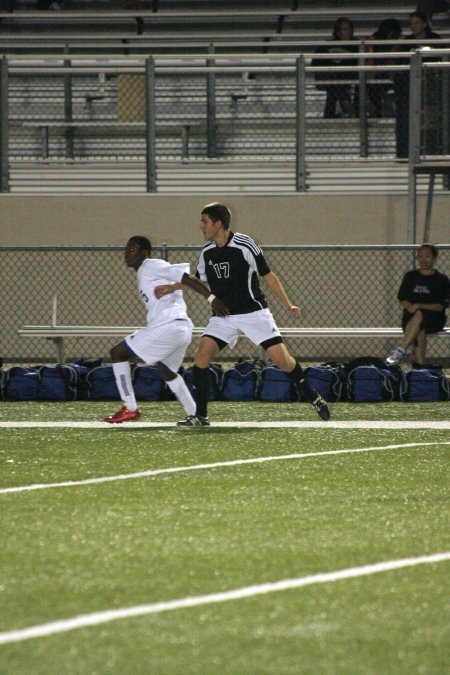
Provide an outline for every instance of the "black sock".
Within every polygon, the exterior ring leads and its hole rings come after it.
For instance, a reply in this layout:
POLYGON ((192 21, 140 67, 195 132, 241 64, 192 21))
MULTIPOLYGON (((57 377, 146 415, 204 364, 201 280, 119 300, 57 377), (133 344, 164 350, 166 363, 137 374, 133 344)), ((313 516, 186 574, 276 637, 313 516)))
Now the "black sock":
POLYGON ((309 402, 315 399, 317 395, 317 393, 311 386, 308 381, 302 368, 297 361, 294 369, 290 372, 288 374, 290 378, 293 383, 298 389, 304 395, 309 402))
POLYGON ((196 414, 202 417, 207 417, 208 394, 209 382, 209 368, 200 368, 194 365, 193 368, 193 393, 196 404, 196 414))

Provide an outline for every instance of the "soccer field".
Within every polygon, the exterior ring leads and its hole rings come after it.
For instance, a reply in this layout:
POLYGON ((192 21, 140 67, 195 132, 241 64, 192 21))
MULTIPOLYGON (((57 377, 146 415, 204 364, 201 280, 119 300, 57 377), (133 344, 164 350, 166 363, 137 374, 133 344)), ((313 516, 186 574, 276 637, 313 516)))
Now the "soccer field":
POLYGON ((308 404, 211 403, 211 428, 180 429, 172 425, 183 413, 177 402, 142 403, 142 423, 111 426, 98 422, 118 406, 107 402, 47 403, 2 403, 0 416, 2 559, 0 630, 0 672, 7 674, 248 674, 442 674, 448 672, 449 580, 450 561, 449 510, 450 403, 331 404, 332 422, 320 422, 308 404))

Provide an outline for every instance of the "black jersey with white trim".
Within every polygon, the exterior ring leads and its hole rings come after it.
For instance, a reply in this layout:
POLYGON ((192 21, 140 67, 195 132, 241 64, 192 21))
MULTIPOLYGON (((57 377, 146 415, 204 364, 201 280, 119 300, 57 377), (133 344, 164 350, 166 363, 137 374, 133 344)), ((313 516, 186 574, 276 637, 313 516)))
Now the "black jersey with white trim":
POLYGON ((228 240, 224 246, 219 246, 214 242, 209 242, 204 246, 200 255, 197 271, 197 276, 208 283, 211 292, 219 298, 228 306, 231 314, 240 314, 253 312, 267 307, 267 302, 259 284, 259 276, 264 276, 269 273, 270 269, 259 246, 248 235, 230 232, 228 240))

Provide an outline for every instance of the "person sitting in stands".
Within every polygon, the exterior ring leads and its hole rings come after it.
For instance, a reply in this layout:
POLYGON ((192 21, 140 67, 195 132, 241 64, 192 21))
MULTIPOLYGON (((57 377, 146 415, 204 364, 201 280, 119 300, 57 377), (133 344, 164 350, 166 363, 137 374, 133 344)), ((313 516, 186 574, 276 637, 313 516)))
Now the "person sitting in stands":
MULTIPOLYGON (((356 117, 358 108, 357 100, 351 80, 357 80, 357 74, 347 71, 338 72, 329 70, 330 67, 343 66, 357 66, 357 59, 345 59, 335 55, 331 59, 313 59, 312 66, 323 66, 323 72, 317 72, 315 76, 317 88, 326 92, 326 99, 324 113, 324 118, 349 117, 356 117), (329 81, 340 81, 343 83, 337 84, 329 81)), ((332 41, 349 42, 355 40, 353 24, 351 20, 345 17, 341 17, 336 20, 333 28, 332 41)), ((346 44, 341 46, 337 45, 318 48, 315 53, 328 53, 333 54, 358 52, 357 45, 346 44)))
MULTIPOLYGON (((382 117, 388 92, 392 89, 392 82, 391 73, 376 70, 372 73, 368 73, 367 93, 369 105, 369 114, 375 117, 382 117), (382 80, 377 84, 369 82, 372 80, 382 80)), ((380 24, 378 28, 371 37, 372 40, 382 40, 391 41, 400 39, 402 29, 400 23, 395 19, 385 19, 380 24)), ((378 52, 395 51, 398 46, 392 43, 388 45, 377 44, 367 46, 367 50, 374 53, 378 52)), ((395 65, 395 59, 387 57, 380 59, 368 59, 365 64, 374 66, 389 65, 395 65)))

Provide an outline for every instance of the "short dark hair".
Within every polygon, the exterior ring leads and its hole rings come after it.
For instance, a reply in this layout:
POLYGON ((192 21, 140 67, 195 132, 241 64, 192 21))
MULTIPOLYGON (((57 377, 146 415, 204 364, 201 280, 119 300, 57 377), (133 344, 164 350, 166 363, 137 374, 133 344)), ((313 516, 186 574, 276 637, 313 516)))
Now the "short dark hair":
POLYGON ((376 32, 372 36, 374 39, 381 40, 400 37, 402 30, 400 23, 395 19, 389 18, 382 21, 379 26, 376 32))
POLYGON ((128 243, 132 241, 136 242, 141 249, 147 252, 149 256, 151 255, 152 247, 150 240, 146 237, 141 235, 135 235, 131 237, 130 238, 128 243))
POLYGON ((431 252, 433 259, 437 259, 438 255, 438 250, 436 246, 430 243, 423 243, 418 249, 417 253, 424 249, 428 249, 431 252))
POLYGON ((225 229, 229 229, 231 221, 231 212, 226 205, 218 202, 214 202, 207 205, 202 209, 201 214, 205 214, 209 216, 213 222, 220 220, 224 228, 225 229))
POLYGON ((348 24, 351 30, 352 36, 354 33, 354 25, 351 19, 347 17, 340 17, 334 22, 333 28, 332 39, 336 41, 340 39, 339 36, 339 31, 343 24, 348 24))
POLYGON ((425 12, 419 10, 415 10, 409 14, 409 18, 415 17, 419 18, 422 22, 428 25, 428 18, 425 12))

